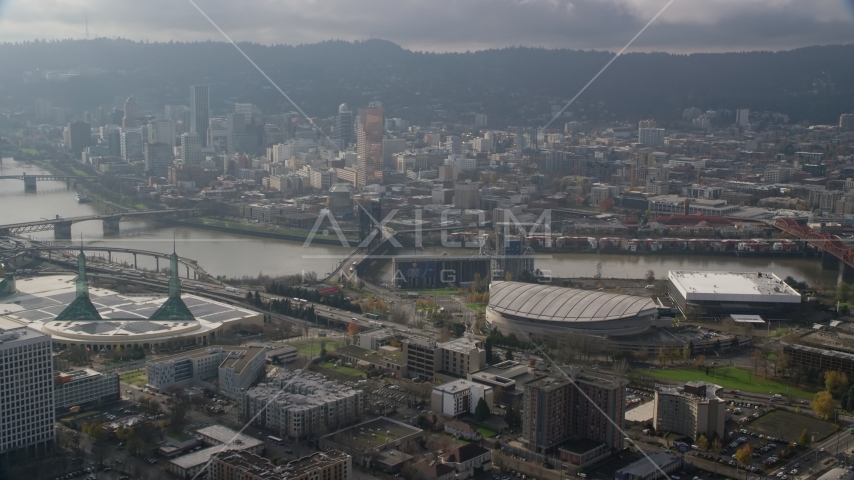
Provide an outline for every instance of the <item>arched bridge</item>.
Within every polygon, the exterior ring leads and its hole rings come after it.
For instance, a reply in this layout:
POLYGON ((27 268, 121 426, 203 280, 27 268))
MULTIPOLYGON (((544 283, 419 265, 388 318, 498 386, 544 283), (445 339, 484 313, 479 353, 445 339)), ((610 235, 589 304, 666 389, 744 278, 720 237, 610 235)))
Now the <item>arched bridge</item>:
MULTIPOLYGON (((107 252, 108 263, 112 263, 112 253, 121 253, 133 255, 133 268, 137 269, 137 256, 146 256, 154 258, 157 271, 159 272, 159 260, 164 259, 168 264, 171 254, 136 249, 116 247, 98 246, 89 246, 57 245, 50 242, 44 244, 34 243, 30 246, 16 249, 8 252, 17 255, 40 252, 47 253, 50 260, 52 252, 67 252, 74 254, 82 250, 84 252, 107 252)), ((184 265, 186 269, 186 277, 190 279, 190 271, 192 270, 194 274, 194 279, 217 282, 214 278, 199 265, 197 261, 189 258, 178 256, 178 263, 184 265)))
POLYGON ((842 276, 844 281, 849 282, 854 281, 854 250, 845 243, 836 235, 817 232, 808 226, 802 225, 791 219, 779 219, 774 222, 775 227, 806 242, 822 252, 822 268, 829 269, 835 269, 842 265, 842 276))
POLYGON ((41 180, 44 181, 65 181, 67 182, 74 179, 97 179, 97 177, 74 175, 61 175, 63 174, 55 175, 51 174, 37 175, 31 175, 24 173, 17 175, 0 175, 0 180, 7 179, 16 179, 24 181, 25 190, 36 190, 37 181, 41 180))
POLYGON ((99 220, 103 222, 104 231, 110 233, 119 233, 119 223, 123 218, 157 215, 180 214, 191 215, 200 213, 202 209, 171 209, 165 210, 132 211, 128 212, 63 218, 58 216, 53 219, 46 219, 30 222, 0 225, 0 235, 12 235, 43 231, 53 229, 55 239, 72 239, 71 228, 72 224, 86 221, 99 220))

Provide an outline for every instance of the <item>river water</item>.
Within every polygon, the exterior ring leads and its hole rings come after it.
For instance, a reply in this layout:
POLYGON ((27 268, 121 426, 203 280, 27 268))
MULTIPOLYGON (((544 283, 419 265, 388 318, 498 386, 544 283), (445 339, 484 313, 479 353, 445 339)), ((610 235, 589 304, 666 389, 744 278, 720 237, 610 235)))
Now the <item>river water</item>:
MULTIPOLYGON (((303 247, 302 243, 262 238, 181 227, 162 227, 146 220, 121 221, 121 234, 105 236, 100 221, 80 222, 72 226, 73 243, 77 243, 81 234, 85 245, 116 246, 169 253, 173 250, 173 238, 179 255, 197 260, 211 275, 241 276, 298 274, 303 271, 313 271, 322 277, 351 252, 349 248, 321 245, 303 247)), ((743 258, 731 256, 683 255, 563 254, 538 254, 535 266, 557 277, 593 277, 596 273, 596 261, 601 262, 603 278, 643 278, 650 269, 659 278, 665 278, 668 270, 771 271, 782 277, 791 276, 811 284, 834 284, 839 276, 837 271, 822 270, 818 259, 789 258, 743 258)), ((44 218, 82 216, 103 213, 93 204, 78 204, 75 199, 76 191, 64 182, 39 181, 36 192, 25 192, 21 180, 0 180, 0 224, 34 221, 44 218)), ((26 174, 48 174, 45 170, 5 157, 0 167, 0 175, 26 174)), ((137 265, 142 268, 154 268, 154 260, 139 256, 137 265)), ((28 234, 34 238, 53 239, 53 230, 28 234)), ((440 254, 446 251, 451 255, 461 252, 440 248, 429 248, 427 254, 440 254)), ((390 267, 386 266, 381 276, 390 278, 390 267)), ((133 261, 131 256, 119 257, 122 261, 133 261)))

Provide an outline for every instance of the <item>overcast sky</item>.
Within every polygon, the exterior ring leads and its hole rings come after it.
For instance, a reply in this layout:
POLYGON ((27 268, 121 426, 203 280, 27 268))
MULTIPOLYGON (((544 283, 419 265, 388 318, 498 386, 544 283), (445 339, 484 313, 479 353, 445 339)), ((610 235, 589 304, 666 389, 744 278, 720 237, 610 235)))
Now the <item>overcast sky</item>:
MULTIPOLYGON (((235 40, 274 44, 312 43, 332 39, 356 40, 374 37, 387 39, 413 50, 461 51, 518 45, 584 49, 616 50, 622 47, 668 0, 196 0, 199 6, 235 40)), ((678 0, 634 43, 633 51, 705 52, 789 49, 802 46, 854 42, 854 0, 678 0)), ((0 42, 58 38, 84 38, 87 15, 90 35, 154 41, 223 40, 221 36, 187 0, 0 0, 0 42)))

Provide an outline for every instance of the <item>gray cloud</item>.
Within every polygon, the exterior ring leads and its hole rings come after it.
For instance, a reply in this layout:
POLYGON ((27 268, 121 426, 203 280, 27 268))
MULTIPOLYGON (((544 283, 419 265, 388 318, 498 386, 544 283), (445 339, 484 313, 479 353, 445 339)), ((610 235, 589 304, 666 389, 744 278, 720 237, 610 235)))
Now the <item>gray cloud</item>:
MULTIPOLYGON (((436 51, 460 51, 519 45, 584 49, 619 49, 665 4, 664 0, 207 0, 195 0, 235 40, 274 44, 311 43, 331 39, 353 40, 374 37, 388 39, 410 49, 436 51)), ((638 40, 632 50, 682 52, 796 48, 808 45, 854 42, 854 0, 678 0, 638 40)), ((105 0, 0 0, 0 41, 20 41, 41 38, 84 38, 84 17, 88 16, 91 35, 154 41, 223 40, 187 0, 151 0, 144 2, 105 0)))

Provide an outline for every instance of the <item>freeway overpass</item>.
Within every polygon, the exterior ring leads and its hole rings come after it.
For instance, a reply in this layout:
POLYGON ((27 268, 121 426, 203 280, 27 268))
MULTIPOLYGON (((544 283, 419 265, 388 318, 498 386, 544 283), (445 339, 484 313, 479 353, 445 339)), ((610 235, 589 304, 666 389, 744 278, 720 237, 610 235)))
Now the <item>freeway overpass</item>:
POLYGON ((119 221, 126 218, 174 214, 199 214, 202 209, 170 209, 168 210, 151 210, 73 217, 64 218, 57 215, 55 219, 45 219, 29 222, 0 225, 0 235, 16 235, 53 229, 55 239, 72 239, 71 224, 87 221, 99 220, 103 222, 104 231, 110 233, 119 233, 119 221))

